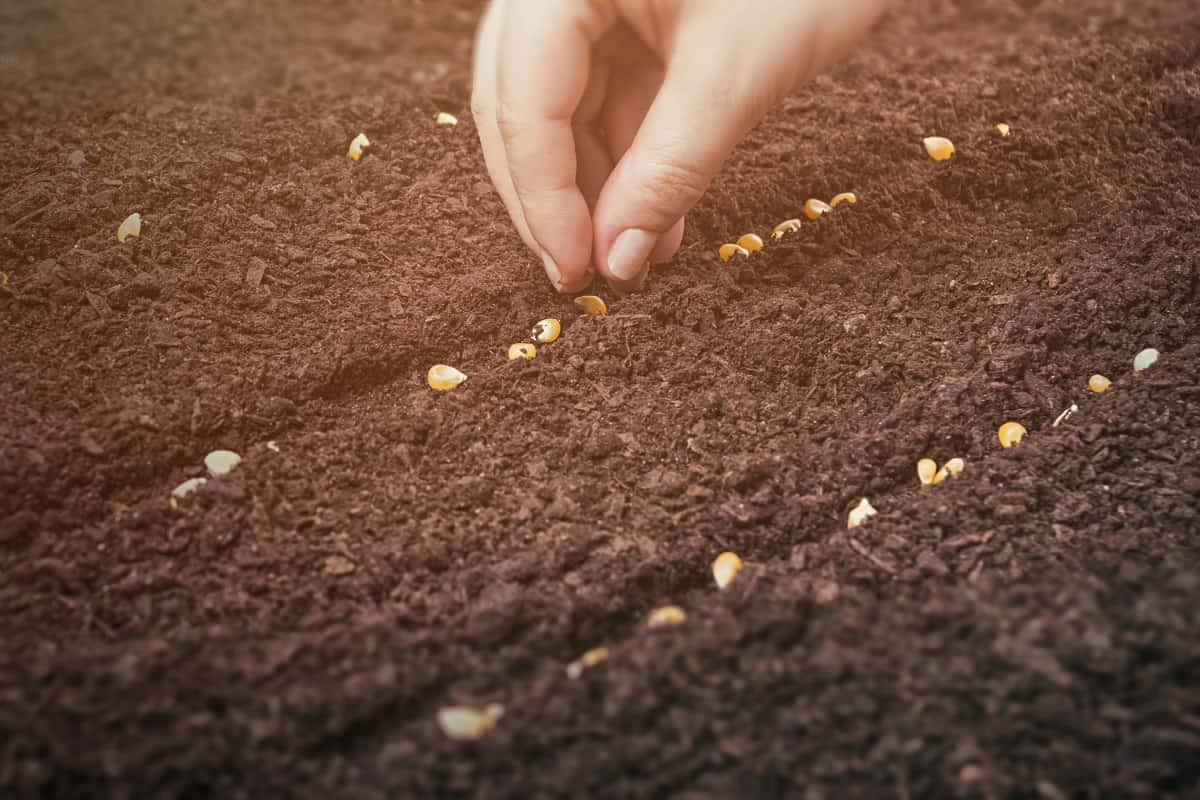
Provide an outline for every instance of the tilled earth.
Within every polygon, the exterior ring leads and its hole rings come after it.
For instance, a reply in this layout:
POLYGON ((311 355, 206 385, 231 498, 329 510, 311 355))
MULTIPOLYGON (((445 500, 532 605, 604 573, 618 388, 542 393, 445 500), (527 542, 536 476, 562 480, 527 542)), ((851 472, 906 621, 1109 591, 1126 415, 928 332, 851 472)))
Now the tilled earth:
POLYGON ((7 797, 1041 797, 1192 797, 1200 795, 1200 18, 1189 0, 1047 2, 1029 12, 1007 1, 900 3, 846 65, 793 97, 742 145, 692 217, 682 253, 639 296, 609 299, 609 317, 579 319, 516 239, 486 179, 467 105, 474 2, 10 0, 0 12, 0 321, 0 795, 7 797), (716 245, 797 215, 805 199, 851 190, 861 199, 741 265, 717 262, 716 245), (435 722, 441 706, 503 704, 498 727, 477 743, 448 741, 435 722), (171 509, 167 496, 216 447, 242 453, 242 467, 171 509), (505 349, 545 316, 561 316, 565 333, 531 362, 507 363, 505 349), (962 477, 922 490, 913 466, 920 456, 966 459, 962 477), (718 593, 709 564, 725 548, 747 560, 734 585, 718 593), (439 361, 471 375, 455 392, 434 396, 423 377, 439 361), (668 602, 687 610, 684 625, 648 631, 645 615, 668 602), (957 157, 935 164, 919 145, 931 133, 954 139, 957 157), (564 666, 599 644, 611 657, 572 681, 564 666), (1019 448, 1000 450, 995 430, 1010 418, 1030 429, 1019 448), (145 218, 142 238, 117 244, 116 226, 134 210, 145 218), (845 514, 865 495, 881 514, 849 532, 845 514), (1132 356, 1147 346, 1164 353, 1152 369, 1134 376, 1132 356), (344 152, 359 130, 375 144, 357 165, 344 152), (1086 390, 1093 371, 1114 379, 1106 395, 1086 390), (439 110, 460 116, 456 129, 433 125, 439 110))

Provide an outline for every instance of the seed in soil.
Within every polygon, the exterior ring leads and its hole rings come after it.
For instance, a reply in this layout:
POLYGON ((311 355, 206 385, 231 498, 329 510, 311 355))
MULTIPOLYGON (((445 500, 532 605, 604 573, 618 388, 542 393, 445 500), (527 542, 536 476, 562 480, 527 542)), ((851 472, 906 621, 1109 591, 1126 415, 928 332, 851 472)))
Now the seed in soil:
POLYGON ((348 157, 355 161, 359 161, 364 153, 364 149, 370 146, 370 142, 364 133, 360 133, 351 141, 348 151, 348 157))
POLYGON ((950 140, 944 137, 926 137, 923 141, 924 147, 929 156, 936 161, 944 161, 950 159, 955 153, 955 146, 950 140))
POLYGON ((719 589, 724 589, 732 582, 743 567, 743 561, 738 555, 732 552, 727 551, 722 553, 713 561, 712 570, 715 581, 719 589))
POLYGON ((228 475, 241 463, 242 459, 240 455, 232 451, 226 450, 215 450, 205 455, 204 464, 211 477, 218 478, 228 475))
POLYGON ((830 205, 820 200, 814 198, 810 198, 805 202, 803 211, 806 217, 810 220, 816 221, 823 215, 832 210, 830 205))
POLYGON ((941 467, 935 475, 933 481, 934 485, 938 485, 950 477, 955 477, 961 474, 965 468, 965 463, 963 459, 955 457, 949 460, 941 467))
POLYGON ((514 343, 508 349, 508 358, 510 361, 520 359, 531 360, 535 358, 537 354, 536 348, 533 344, 527 343, 514 343))
POLYGON ((1101 394, 1107 391, 1111 386, 1111 380, 1100 374, 1092 374, 1088 380, 1088 388, 1094 393, 1101 394))
POLYGON ((609 312, 606 304, 602 298, 594 295, 584 295, 574 299, 575 306, 584 314, 590 316, 604 316, 609 312))
POLYGON ((832 198, 829 205, 832 209, 843 203, 848 203, 852 205, 856 204, 858 200, 856 195, 850 191, 838 194, 832 198))
POLYGON ((848 513, 848 528, 853 529, 859 527, 868 519, 878 513, 866 498, 862 498, 859 504, 848 513))
POLYGON ((728 262, 736 255, 745 258, 749 258, 751 254, 748 250, 737 244, 728 243, 722 245, 719 249, 718 253, 722 262, 728 262))
POLYGON ((1004 422, 999 428, 997 433, 1000 444, 1004 448, 1010 448, 1019 443, 1027 433, 1027 429, 1019 423, 1014 421, 1004 422))
POLYGON ((653 610, 647 618, 647 626, 652 629, 661 627, 678 625, 683 623, 686 619, 686 613, 678 605, 666 605, 653 610))
POLYGON ((547 318, 536 323, 533 327, 531 333, 531 338, 536 342, 542 344, 554 343, 559 337, 561 333, 561 324, 559 320, 555 318, 547 318))
POLYGON ((429 369, 427 376, 427 382, 430 388, 436 391, 450 391, 465 381, 468 376, 450 365, 436 364, 429 369))
POLYGON ((788 234, 798 232, 801 228, 802 222, 798 219, 790 219, 780 223, 774 228, 771 236, 773 240, 778 241, 788 234))
POLYGON ((927 458, 923 458, 918 461, 916 466, 918 477, 922 485, 932 485, 938 470, 937 464, 934 460, 927 458))
POLYGON ((266 447, 270 450, 275 453, 280 453, 281 451, 277 443, 273 440, 266 441, 266 447))
POLYGON ((608 658, 609 653, 606 647, 600 646, 587 651, 576 660, 567 665, 566 671, 569 678, 573 680, 580 678, 585 670, 594 666, 602 662, 608 658))
POLYGON ((747 233, 738 239, 737 245, 752 254, 760 251, 764 248, 764 243, 761 237, 753 233, 747 233))
POLYGON ((999 134, 1003 138, 1008 138, 1011 134, 1011 129, 1009 125, 1005 123, 997 123, 995 127, 999 134))
POLYGON ((443 732, 448 738, 461 741, 477 740, 492 730, 504 713, 503 706, 493 703, 482 709, 465 706, 453 706, 440 709, 437 715, 437 721, 443 732))
POLYGON ((9 276, 4 272, 0 272, 0 287, 7 287, 9 282, 9 276))
POLYGON ((119 226, 117 233, 117 238, 120 243, 124 243, 130 237, 140 237, 142 222, 140 213, 134 212, 127 217, 119 226))
POLYGON ((1052 427, 1057 427, 1068 420, 1080 409, 1076 404, 1072 403, 1072 405, 1063 411, 1053 422, 1052 427))
POLYGON ((457 117, 446 112, 439 112, 434 120, 438 126, 455 126, 459 123, 457 117))
POLYGON ((188 479, 182 482, 172 490, 169 503, 172 508, 176 508, 179 500, 185 499, 193 494, 207 483, 207 479, 200 477, 188 479))
POLYGON ((1160 355, 1158 351, 1153 348, 1147 348, 1138 353, 1133 362, 1135 372, 1141 372, 1156 363, 1160 355))

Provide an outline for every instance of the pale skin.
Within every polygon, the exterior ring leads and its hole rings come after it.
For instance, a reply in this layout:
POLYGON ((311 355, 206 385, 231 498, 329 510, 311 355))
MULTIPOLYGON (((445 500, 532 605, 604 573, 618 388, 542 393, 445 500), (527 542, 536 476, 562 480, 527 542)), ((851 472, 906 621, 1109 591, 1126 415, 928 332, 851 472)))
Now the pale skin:
POLYGON ((698 202, 734 146, 788 93, 832 64, 873 24, 888 2, 884 0, 492 0, 477 37, 472 105, 489 174, 521 238, 542 262, 551 284, 563 294, 587 289, 596 273, 618 292, 642 288, 651 264, 669 260, 680 247, 686 213, 698 202))

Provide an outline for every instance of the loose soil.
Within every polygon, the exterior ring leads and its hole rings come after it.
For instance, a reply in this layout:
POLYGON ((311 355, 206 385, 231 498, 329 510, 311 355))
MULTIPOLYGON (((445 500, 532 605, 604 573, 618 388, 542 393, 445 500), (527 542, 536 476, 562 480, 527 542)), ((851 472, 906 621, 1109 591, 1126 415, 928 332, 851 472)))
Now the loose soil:
POLYGON ((1030 797, 1194 797, 1200 795, 1200 325, 1200 18, 1188 0, 1046 2, 1030 11, 1008 1, 901 3, 847 63, 797 94, 748 137, 691 218, 683 250, 638 297, 611 297, 608 318, 578 318, 519 243, 487 182, 468 109, 470 49, 478 2, 10 1, 0 13, 0 320, 0 636, 0 795, 7 797, 1030 797), (861 199, 745 264, 720 265, 716 245, 796 215, 805 199, 851 190, 861 199), (444 704, 498 702, 507 712, 480 742, 448 741, 434 719, 444 704), (172 509, 167 495, 217 447, 242 453, 242 467, 172 509), (551 314, 564 318, 564 335, 531 362, 507 363, 505 348, 551 314), (966 459, 963 477, 922 491, 913 464, 921 456, 966 459), (471 380, 446 396, 428 391, 423 374, 437 361, 461 367, 471 380), (715 590, 709 563, 730 548, 748 564, 728 591, 715 590), (670 601, 688 611, 684 625, 647 631, 646 613, 670 601), (919 145, 931 133, 953 138, 959 155, 934 164, 919 145), (564 665, 599 644, 611 658, 571 681, 564 665), (994 432, 1008 418, 1030 428, 1019 448, 1000 450, 994 432), (114 231, 130 211, 143 213, 143 237, 118 245, 114 231), (866 495, 881 514, 850 532, 845 513, 866 495), (1132 356, 1146 346, 1164 353, 1152 370, 1133 376, 1132 356), (357 165, 344 152, 361 130, 375 143, 357 165), (1085 389, 1093 371, 1115 380, 1104 396, 1085 389), (439 109, 459 115, 457 129, 433 125, 439 109), (1056 429, 1051 421, 1073 402, 1080 411, 1056 429))

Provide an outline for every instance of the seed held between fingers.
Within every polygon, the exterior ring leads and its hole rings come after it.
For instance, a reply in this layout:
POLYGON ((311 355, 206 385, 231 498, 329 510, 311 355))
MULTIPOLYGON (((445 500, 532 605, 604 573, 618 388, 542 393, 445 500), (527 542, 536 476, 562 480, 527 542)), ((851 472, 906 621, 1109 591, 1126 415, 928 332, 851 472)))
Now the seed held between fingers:
POLYGON ((944 161, 950 159, 955 153, 955 146, 948 138, 936 137, 926 137, 923 141, 924 147, 929 156, 936 161, 944 161))

